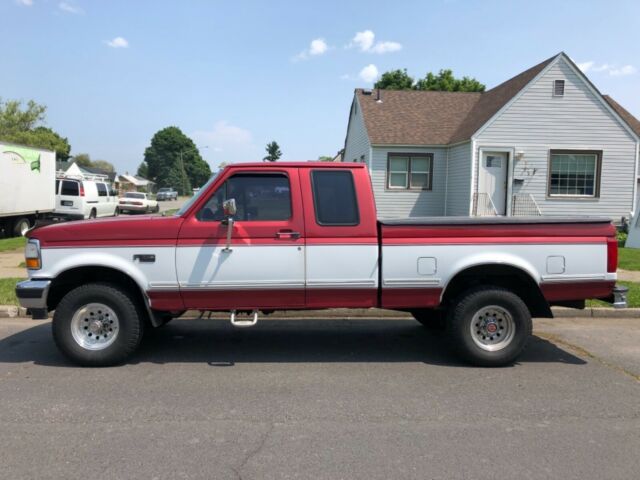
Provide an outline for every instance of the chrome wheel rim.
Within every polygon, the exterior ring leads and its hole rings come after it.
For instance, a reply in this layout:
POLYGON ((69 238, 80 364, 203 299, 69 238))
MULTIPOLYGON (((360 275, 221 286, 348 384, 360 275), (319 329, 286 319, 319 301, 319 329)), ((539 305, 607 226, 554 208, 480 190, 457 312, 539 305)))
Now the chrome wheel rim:
POLYGON ((76 343, 82 348, 93 351, 102 350, 108 347, 116 340, 119 329, 119 321, 117 315, 111 308, 104 304, 98 303, 90 303, 79 308, 75 313, 71 322, 71 333, 76 343))
POLYGON ((513 318, 509 311, 499 306, 492 305, 484 307, 476 312, 473 316, 470 326, 471 337, 476 345, 483 350, 493 352, 503 349, 509 345, 513 340, 516 328, 513 318))

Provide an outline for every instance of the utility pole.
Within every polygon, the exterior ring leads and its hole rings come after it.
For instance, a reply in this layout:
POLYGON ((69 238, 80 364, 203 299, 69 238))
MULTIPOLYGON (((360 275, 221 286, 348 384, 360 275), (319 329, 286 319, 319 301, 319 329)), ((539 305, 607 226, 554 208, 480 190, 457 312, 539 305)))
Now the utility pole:
MULTIPOLYGON (((181 187, 183 190, 183 195, 191 195, 191 187, 190 182, 187 176, 185 167, 184 166, 183 154, 187 152, 194 151, 199 151, 198 147, 189 148, 179 151, 179 164, 181 171, 181 187)), ((208 148, 208 146, 203 146, 202 149, 208 148)))

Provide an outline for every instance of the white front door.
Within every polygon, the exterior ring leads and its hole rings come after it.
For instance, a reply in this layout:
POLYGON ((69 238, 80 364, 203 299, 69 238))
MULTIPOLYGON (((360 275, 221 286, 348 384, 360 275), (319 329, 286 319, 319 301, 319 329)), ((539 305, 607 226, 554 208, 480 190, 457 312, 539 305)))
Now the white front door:
POLYGON ((497 214, 502 215, 506 215, 507 185, 508 161, 508 154, 504 152, 483 152, 480 168, 479 182, 478 191, 481 195, 484 194, 490 199, 497 214))

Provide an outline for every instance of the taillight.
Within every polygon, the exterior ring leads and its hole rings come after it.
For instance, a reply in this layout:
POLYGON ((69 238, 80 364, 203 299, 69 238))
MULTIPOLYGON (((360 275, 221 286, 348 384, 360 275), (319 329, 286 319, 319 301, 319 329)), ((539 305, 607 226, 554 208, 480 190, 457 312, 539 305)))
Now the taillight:
POLYGON ((617 240, 615 237, 607 239, 607 273, 615 273, 617 269, 618 261, 618 244, 617 240))
POLYGON ((84 187, 82 183, 80 183, 80 196, 83 197, 85 196, 85 192, 84 187))

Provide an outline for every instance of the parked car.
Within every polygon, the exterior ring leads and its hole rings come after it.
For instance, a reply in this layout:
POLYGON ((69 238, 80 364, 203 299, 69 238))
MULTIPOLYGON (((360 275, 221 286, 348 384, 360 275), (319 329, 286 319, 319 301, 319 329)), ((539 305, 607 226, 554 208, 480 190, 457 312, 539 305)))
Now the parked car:
POLYGON ((229 311, 231 323, 238 328, 256 325, 260 313, 280 309, 362 308, 377 307, 411 312, 418 322, 433 328, 445 324, 453 346, 462 357, 474 365, 500 366, 512 363, 523 350, 532 331, 532 317, 552 317, 551 304, 584 309, 585 299, 602 299, 620 307, 626 306, 625 288, 616 286, 617 244, 614 225, 606 218, 569 218, 447 217, 377 220, 370 177, 364 164, 314 162, 241 164, 228 166, 214 177, 173 216, 118 219, 114 221, 45 226, 29 231, 25 257, 30 279, 17 285, 15 294, 36 319, 53 310, 53 336, 60 350, 76 363, 89 366, 116 364, 125 360, 138 348, 145 325, 160 326, 186 310, 229 311), (239 312, 251 312, 249 318, 239 318, 239 312))
POLYGON ((55 182, 55 208, 52 216, 73 220, 112 216, 117 216, 119 212, 116 193, 105 180, 94 180, 64 177, 58 177, 55 182))
POLYGON ((170 187, 165 187, 167 188, 160 188, 157 193, 156 196, 156 200, 159 201, 173 200, 177 200, 178 196, 178 192, 174 190, 174 189, 170 187))
POLYGON ((124 196, 119 201, 119 208, 122 213, 137 212, 150 213, 159 211, 159 206, 157 201, 149 198, 148 194, 140 192, 126 192, 124 196))

